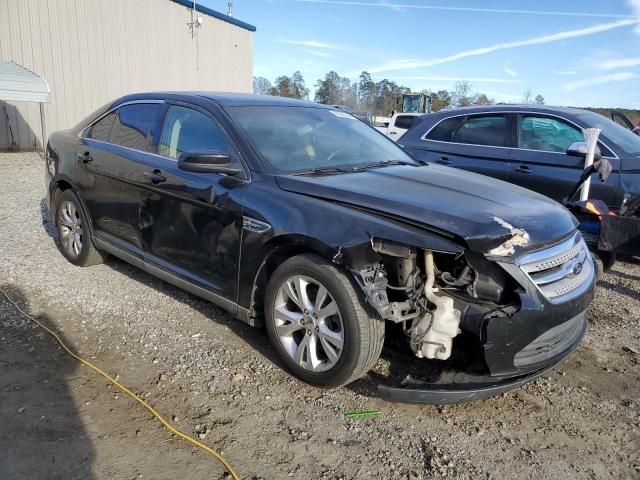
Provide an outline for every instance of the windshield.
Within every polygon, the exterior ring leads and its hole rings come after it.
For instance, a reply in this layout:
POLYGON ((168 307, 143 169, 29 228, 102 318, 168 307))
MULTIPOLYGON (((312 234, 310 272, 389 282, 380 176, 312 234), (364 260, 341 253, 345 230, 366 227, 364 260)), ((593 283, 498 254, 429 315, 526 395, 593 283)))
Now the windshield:
POLYGON ((224 109, 248 136, 262 159, 273 173, 294 173, 327 168, 350 169, 365 165, 393 161, 397 161, 418 164, 397 145, 358 119, 340 110, 311 107, 248 106, 250 107, 228 107, 224 109))
POLYGON ((580 114, 576 116, 591 127, 602 129, 602 134, 609 140, 614 143, 628 155, 640 155, 640 137, 629 130, 623 127, 611 120, 597 113, 590 112, 580 114))

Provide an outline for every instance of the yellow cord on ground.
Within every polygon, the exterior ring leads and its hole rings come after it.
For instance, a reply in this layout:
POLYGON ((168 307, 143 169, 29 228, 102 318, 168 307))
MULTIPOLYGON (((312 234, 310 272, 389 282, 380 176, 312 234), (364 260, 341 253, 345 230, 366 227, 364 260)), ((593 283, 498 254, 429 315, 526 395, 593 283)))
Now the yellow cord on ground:
POLYGON ((217 452, 211 448, 195 439, 171 426, 157 411, 136 394, 120 383, 105 372, 87 360, 76 354, 70 350, 57 334, 25 311, 0 287, 0 292, 12 303, 21 315, 38 325, 51 335, 68 354, 83 364, 92 369, 144 407, 163 425, 170 431, 176 435, 209 453, 222 463, 234 480, 240 480, 239 476, 236 474, 228 462, 217 452))

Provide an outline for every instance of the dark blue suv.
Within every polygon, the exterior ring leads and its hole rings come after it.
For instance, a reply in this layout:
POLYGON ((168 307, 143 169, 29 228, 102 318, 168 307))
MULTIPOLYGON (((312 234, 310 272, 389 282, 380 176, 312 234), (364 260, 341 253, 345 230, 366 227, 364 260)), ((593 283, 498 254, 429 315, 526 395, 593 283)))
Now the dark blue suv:
POLYGON ((593 175, 590 197, 604 200, 615 211, 622 209, 629 214, 640 214, 640 137, 616 123, 598 114, 581 109, 526 105, 493 105, 459 108, 426 115, 397 142, 417 159, 472 171, 510 182, 543 194, 560 201, 565 198, 578 181, 584 166, 584 150, 576 144, 584 141, 582 129, 593 127, 602 129, 598 144, 601 155, 609 159, 614 169, 605 184, 593 175))

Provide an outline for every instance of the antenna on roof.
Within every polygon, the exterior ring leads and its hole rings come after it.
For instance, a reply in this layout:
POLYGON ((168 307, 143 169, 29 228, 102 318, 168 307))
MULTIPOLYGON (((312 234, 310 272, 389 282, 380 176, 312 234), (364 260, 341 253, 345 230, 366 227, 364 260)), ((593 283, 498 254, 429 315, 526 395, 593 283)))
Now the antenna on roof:
POLYGON ((232 1, 228 1, 228 9, 227 14, 229 17, 233 17, 233 3, 232 1))

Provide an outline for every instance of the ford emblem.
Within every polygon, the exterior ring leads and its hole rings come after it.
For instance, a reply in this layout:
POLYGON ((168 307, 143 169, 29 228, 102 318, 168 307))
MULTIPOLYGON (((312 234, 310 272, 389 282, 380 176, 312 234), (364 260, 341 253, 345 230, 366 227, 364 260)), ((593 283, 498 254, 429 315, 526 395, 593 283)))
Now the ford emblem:
POLYGON ((573 267, 573 268, 572 272, 575 277, 581 273, 583 267, 583 263, 581 262, 577 262, 573 267))

